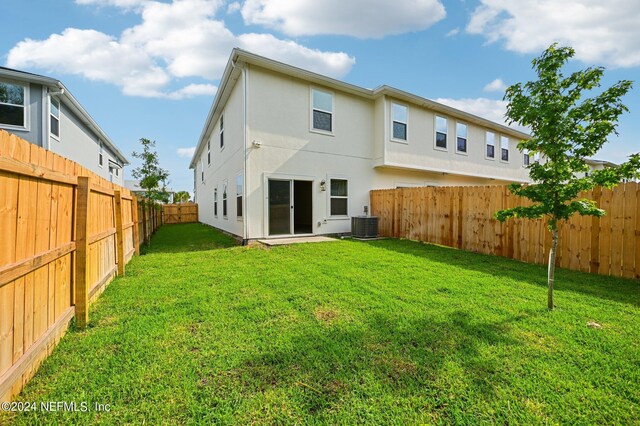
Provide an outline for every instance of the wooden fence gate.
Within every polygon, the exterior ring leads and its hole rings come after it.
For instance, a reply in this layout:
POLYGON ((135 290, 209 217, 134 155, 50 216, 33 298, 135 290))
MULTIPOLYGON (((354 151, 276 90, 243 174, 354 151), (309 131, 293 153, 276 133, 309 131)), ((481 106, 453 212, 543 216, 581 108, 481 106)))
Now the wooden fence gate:
POLYGON ((189 223, 198 222, 198 204, 194 203, 181 203, 177 204, 166 204, 162 205, 162 220, 163 224, 168 224, 189 223))

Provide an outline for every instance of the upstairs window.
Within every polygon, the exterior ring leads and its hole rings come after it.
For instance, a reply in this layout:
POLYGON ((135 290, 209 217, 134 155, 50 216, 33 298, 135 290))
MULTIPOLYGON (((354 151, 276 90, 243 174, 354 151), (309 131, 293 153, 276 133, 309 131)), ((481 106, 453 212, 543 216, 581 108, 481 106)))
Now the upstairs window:
POLYGON ((207 151, 208 165, 212 164, 211 163, 211 142, 210 139, 207 143, 207 151))
POLYGON ((330 216, 348 216, 348 181, 345 179, 330 179, 330 216))
POLYGON ((243 217, 243 174, 238 174, 236 178, 236 206, 237 216, 239 219, 243 217))
POLYGON ((443 149, 447 149, 447 119, 443 117, 436 116, 436 130, 435 147, 443 149))
POLYGON ((104 160, 103 151, 103 144, 100 140, 99 143, 99 150, 98 163, 100 167, 103 167, 104 160))
POLYGON ((501 141, 501 160, 507 162, 509 161, 509 141, 508 137, 503 136, 502 135, 500 139, 501 141))
POLYGON ((220 141, 220 148, 222 149, 224 146, 224 117, 222 114, 220 117, 220 129, 219 133, 220 141))
POLYGON ((59 138, 60 134, 60 104, 58 100, 51 98, 50 105, 50 132, 53 137, 59 138))
POLYGON ((26 105, 25 98, 26 90, 25 86, 3 82, 0 82, 0 125, 20 127, 26 127, 26 105))
POLYGON ((331 93, 315 89, 312 89, 312 129, 327 132, 333 132, 333 96, 331 93))
POLYGON ((467 125, 463 123, 456 123, 456 149, 458 152, 467 153, 467 134, 468 132, 467 125))
POLYGON ((485 136, 486 144, 486 157, 490 159, 496 158, 495 157, 495 134, 491 132, 486 132, 486 138, 485 136))
POLYGON ((407 107, 399 104, 392 103, 392 138, 398 140, 407 141, 407 125, 408 111, 407 107))
POLYGON ((531 161, 531 157, 529 153, 524 153, 523 156, 523 165, 525 166, 529 166, 531 161))

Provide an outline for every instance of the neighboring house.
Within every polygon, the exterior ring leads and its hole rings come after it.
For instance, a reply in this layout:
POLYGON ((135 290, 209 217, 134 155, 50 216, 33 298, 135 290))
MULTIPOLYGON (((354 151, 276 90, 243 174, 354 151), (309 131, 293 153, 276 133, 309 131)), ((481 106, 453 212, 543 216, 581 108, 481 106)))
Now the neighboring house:
POLYGON ((528 181, 527 163, 533 159, 517 150, 517 143, 529 135, 508 127, 388 86, 382 86, 374 90, 359 87, 234 48, 190 165, 194 172, 194 191, 201 221, 246 240, 291 235, 350 233, 350 216, 362 215, 369 209, 369 190, 376 189, 433 185, 481 185, 528 181))
MULTIPOLYGON (((132 192, 137 196, 141 198, 144 198, 147 191, 140 186, 140 181, 136 180, 132 180, 126 179, 124 186, 132 192)), ((169 195, 169 202, 173 204, 173 198, 175 191, 169 188, 165 189, 169 195)))
POLYGON ((124 185, 124 168, 129 162, 111 140, 61 82, 52 78, 7 68, 0 67, 0 128, 16 135, 34 144, 73 160, 95 173, 119 185, 124 185))

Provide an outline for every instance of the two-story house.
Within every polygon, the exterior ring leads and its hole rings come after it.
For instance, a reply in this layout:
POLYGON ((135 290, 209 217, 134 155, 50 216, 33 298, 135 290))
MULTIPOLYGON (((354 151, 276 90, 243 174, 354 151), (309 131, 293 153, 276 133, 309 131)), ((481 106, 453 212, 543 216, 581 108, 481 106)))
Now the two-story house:
POLYGON ((350 231, 350 216, 361 215, 368 210, 370 189, 433 185, 481 185, 528 181, 527 165, 531 159, 517 149, 518 142, 530 136, 517 130, 388 86, 371 90, 356 86, 235 48, 231 55, 190 165, 194 172, 194 190, 201 221, 246 240, 294 235, 346 233, 350 231))
POLYGON ((58 80, 48 77, 7 68, 0 67, 0 128, 16 135, 32 143, 75 161, 95 173, 122 186, 124 181, 124 168, 129 162, 116 146, 63 84, 58 80))

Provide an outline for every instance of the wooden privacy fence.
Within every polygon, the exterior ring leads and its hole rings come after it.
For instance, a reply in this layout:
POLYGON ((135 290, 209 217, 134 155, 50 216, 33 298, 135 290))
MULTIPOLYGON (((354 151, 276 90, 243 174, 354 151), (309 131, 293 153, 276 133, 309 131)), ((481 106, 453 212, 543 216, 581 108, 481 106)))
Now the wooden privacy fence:
POLYGON ((166 204, 162 205, 162 220, 163 224, 168 224, 189 223, 198 222, 198 204, 194 203, 181 203, 177 204, 166 204))
POLYGON ((161 226, 162 222, 161 205, 156 203, 147 202, 143 199, 140 199, 137 204, 138 220, 138 230, 139 240, 142 242, 148 242, 157 229, 161 226))
MULTIPOLYGON (((370 192, 372 214, 379 217, 379 235, 429 242, 471 251, 508 257, 532 263, 546 264, 551 243, 551 236, 542 220, 511 219, 502 224, 492 217, 497 210, 528 204, 526 200, 511 194, 506 186, 469 186, 465 187, 437 187, 403 188, 387 190, 374 190, 370 192)), ((598 188, 580 195, 593 200, 608 213, 602 218, 576 215, 559 226, 559 242, 556 263, 559 267, 606 275, 640 279, 640 189, 637 183, 624 183, 611 190, 598 188)))
POLYGON ((124 266, 139 249, 138 226, 138 210, 135 197, 126 189, 109 182, 72 161, 36 146, 0 130, 0 401, 9 400, 20 391, 65 332, 73 315, 80 327, 88 322, 89 305, 115 275, 124 273, 124 266))

